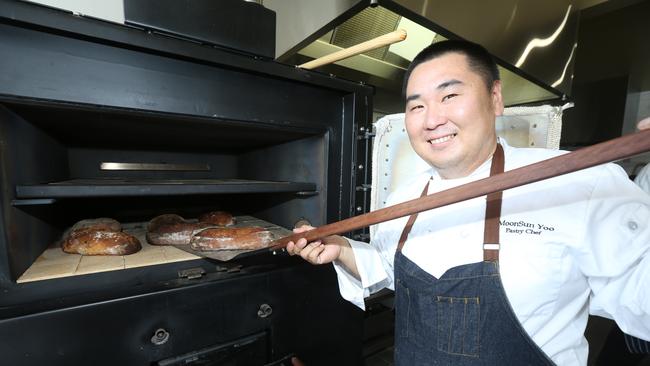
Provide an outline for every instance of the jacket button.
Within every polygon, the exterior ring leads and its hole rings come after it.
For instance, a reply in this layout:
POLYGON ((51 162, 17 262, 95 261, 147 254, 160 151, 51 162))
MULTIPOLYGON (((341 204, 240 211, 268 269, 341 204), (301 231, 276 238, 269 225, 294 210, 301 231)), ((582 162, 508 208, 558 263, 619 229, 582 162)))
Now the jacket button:
POLYGON ((633 221, 629 221, 628 224, 628 228, 633 231, 635 231, 638 227, 638 226, 637 222, 633 221))

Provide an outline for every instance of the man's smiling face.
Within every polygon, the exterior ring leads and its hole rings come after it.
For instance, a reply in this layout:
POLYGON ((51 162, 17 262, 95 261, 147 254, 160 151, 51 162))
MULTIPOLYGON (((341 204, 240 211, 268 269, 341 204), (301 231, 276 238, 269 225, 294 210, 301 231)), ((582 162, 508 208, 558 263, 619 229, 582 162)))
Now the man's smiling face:
POLYGON ((489 158, 494 151, 496 145, 495 118, 503 112, 500 81, 496 81, 489 90, 481 76, 470 68, 465 55, 452 52, 422 63, 415 67, 410 75, 406 90, 406 103, 405 122, 410 141, 416 153, 436 169, 443 178, 458 178, 468 175, 489 158))

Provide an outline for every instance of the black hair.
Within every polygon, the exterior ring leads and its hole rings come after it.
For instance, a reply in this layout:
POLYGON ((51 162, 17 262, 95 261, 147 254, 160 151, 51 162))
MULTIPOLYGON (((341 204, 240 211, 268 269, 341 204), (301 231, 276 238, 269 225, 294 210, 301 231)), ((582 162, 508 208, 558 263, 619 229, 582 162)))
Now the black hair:
POLYGON ((500 80, 499 72, 495 60, 485 48, 475 43, 463 40, 447 40, 434 43, 425 48, 414 58, 404 76, 403 85, 403 95, 406 96, 406 89, 410 75, 415 68, 420 64, 442 56, 448 53, 457 53, 465 55, 470 69, 480 75, 489 90, 491 90, 493 85, 496 80, 500 80))

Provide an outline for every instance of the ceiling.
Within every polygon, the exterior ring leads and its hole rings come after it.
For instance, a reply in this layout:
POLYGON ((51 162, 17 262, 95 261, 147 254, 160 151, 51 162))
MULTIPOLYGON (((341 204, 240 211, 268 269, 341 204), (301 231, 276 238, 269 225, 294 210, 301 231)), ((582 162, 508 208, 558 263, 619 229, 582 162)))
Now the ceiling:
MULTIPOLYGON (((299 5, 294 2, 289 10, 286 0, 264 0, 263 5, 275 10, 278 17, 278 27, 277 54, 280 61, 293 64, 300 64, 362 42, 397 29, 405 29, 409 35, 405 41, 384 47, 339 61, 334 64, 319 67, 317 71, 375 86, 378 94, 384 94, 384 99, 399 98, 400 102, 395 103, 400 111, 402 79, 404 72, 413 56, 428 44, 446 39, 450 35, 472 40, 483 37, 492 30, 487 27, 472 27, 472 16, 481 17, 480 11, 474 15, 463 14, 463 20, 470 31, 461 29, 433 31, 440 28, 438 23, 432 24, 422 21, 421 16, 430 17, 432 12, 439 14, 455 14, 457 9, 444 5, 430 5, 446 3, 439 1, 413 0, 379 1, 380 6, 370 7, 366 1, 343 0, 330 0, 334 8, 325 6, 322 2, 302 0, 299 5), (304 23, 302 33, 295 25, 291 32, 282 31, 282 27, 291 27, 291 19, 299 19, 304 23), (318 14, 315 18, 298 14, 302 11, 309 14, 313 11, 318 14), (297 41, 290 42, 292 38, 303 38, 303 42, 297 41), (342 18, 346 20, 340 22, 335 21, 342 18)), ((607 0, 557 0, 552 19, 558 19, 576 13, 574 24, 567 30, 574 37, 565 39, 561 59, 543 48, 531 52, 538 60, 526 60, 527 64, 521 66, 522 54, 509 55, 510 49, 519 49, 493 36, 480 44, 493 44, 489 50, 495 54, 499 62, 506 105, 537 104, 550 101, 562 102, 565 95, 570 93, 575 55, 577 30, 577 13, 584 9, 610 7, 610 11, 618 7, 609 5, 607 0), (547 72, 550 64, 555 68, 552 74, 547 72), (546 61, 540 56, 547 52, 546 61)), ((517 10, 520 1, 512 0, 514 10, 507 8, 510 13, 510 23, 501 27, 513 34, 521 34, 512 20, 518 16, 519 27, 525 26, 532 14, 536 15, 551 8, 551 2, 543 2, 540 9, 517 10)), ((540 39, 529 37, 516 41, 527 46, 540 39)), ((559 32, 565 24, 556 21, 554 25, 560 24, 559 32)), ((460 22, 449 22, 448 28, 460 22)), ((546 35, 553 32, 545 29, 546 35)), ((628 3, 635 0, 621 0, 628 3)), ((486 4, 481 1, 474 4, 486 4)))
MULTIPOLYGON (((441 41, 447 38, 408 19, 398 15, 383 7, 368 7, 340 25, 298 51, 292 60, 298 64, 310 59, 321 57, 398 29, 406 29, 408 36, 406 40, 339 61, 334 65, 325 66, 318 70, 353 80, 363 82, 392 93, 400 94, 404 73, 410 62, 421 49, 432 43, 441 41)), ((559 98, 556 94, 501 66, 499 68, 504 89, 504 100, 507 105, 514 105, 559 98)))

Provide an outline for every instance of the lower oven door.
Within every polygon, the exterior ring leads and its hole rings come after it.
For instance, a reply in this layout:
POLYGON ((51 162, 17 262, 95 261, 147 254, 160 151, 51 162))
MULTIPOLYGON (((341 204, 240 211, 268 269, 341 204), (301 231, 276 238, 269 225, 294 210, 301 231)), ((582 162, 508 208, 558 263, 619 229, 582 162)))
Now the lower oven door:
POLYGON ((360 365, 363 312, 340 297, 333 268, 303 264, 257 273, 245 273, 229 278, 212 280, 209 274, 200 279, 183 279, 167 290, 47 311, 0 320, 0 352, 2 365, 120 365, 124 366, 175 365, 291 365, 289 355, 295 355, 310 366, 341 365, 360 365))
POLYGON ((196 365, 207 366, 226 365, 257 366, 267 364, 267 333, 259 333, 254 335, 231 342, 217 345, 205 348, 162 360, 156 363, 159 366, 185 366, 196 365))

